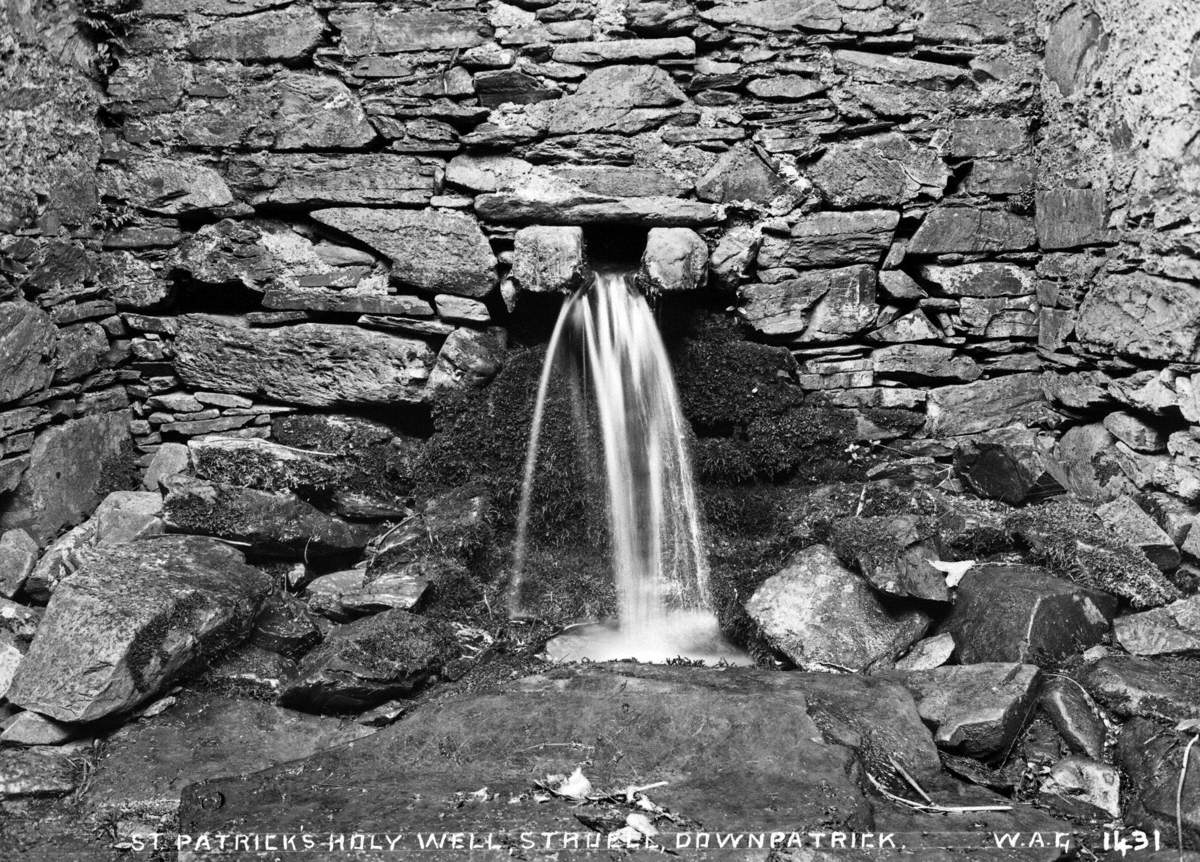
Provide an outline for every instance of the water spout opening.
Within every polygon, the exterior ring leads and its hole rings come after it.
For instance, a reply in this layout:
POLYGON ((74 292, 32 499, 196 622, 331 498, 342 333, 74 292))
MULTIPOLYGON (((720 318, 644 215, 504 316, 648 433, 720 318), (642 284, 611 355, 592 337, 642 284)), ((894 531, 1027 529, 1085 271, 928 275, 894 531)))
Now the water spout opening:
POLYGON ((739 654, 723 642, 712 611, 704 533, 687 442, 689 429, 681 409, 667 353, 647 299, 633 287, 629 269, 597 268, 593 281, 566 299, 552 333, 538 387, 519 513, 510 612, 519 617, 529 538, 528 532, 546 404, 553 384, 561 383, 572 400, 579 445, 597 450, 617 604, 617 619, 572 632, 550 645, 547 654, 560 659, 634 658, 657 662, 678 657, 732 660, 739 654))

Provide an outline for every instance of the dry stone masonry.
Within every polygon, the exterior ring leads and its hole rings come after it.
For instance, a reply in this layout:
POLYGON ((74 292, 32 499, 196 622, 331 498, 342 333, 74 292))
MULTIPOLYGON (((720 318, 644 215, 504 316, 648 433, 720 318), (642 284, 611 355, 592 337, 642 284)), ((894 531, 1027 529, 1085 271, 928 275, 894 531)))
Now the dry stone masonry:
MULTIPOLYGON (((1200 711, 1200 37, 1193 0, 383 0, 14 0, 0 18, 0 551, 0 806, 72 793, 92 739, 110 733, 85 814, 126 834, 176 822, 234 832, 256 811, 277 825, 362 805, 359 776, 385 752, 414 752, 412 774, 437 790, 445 755, 425 743, 447 726, 498 751, 517 750, 544 729, 512 711, 530 710, 558 728, 621 721, 585 693, 619 688, 644 705, 646 728, 672 703, 708 734, 752 696, 764 716, 711 771, 740 770, 765 740, 804 767, 789 772, 797 823, 824 824, 806 774, 848 823, 909 832, 944 829, 942 819, 897 813, 859 774, 905 796, 912 788, 879 754, 889 750, 938 797, 972 805, 1036 801, 1052 813, 988 820, 989 828, 1070 830, 1058 817, 1174 830, 1180 756, 1200 711), (503 613, 516 498, 549 308, 614 261, 653 299, 673 358, 710 528, 715 603, 723 628, 760 661, 794 671, 734 680, 710 669, 582 668, 526 677, 551 626, 605 612, 611 583, 531 582, 543 626, 512 632, 503 613), (326 761, 319 752, 395 721, 424 686, 456 683, 478 665, 486 681, 326 761), (154 762, 154 741, 216 736, 230 734, 195 764, 154 762), (267 770, 297 754, 315 756, 297 771, 222 785, 247 762, 267 770), (273 809, 280 780, 289 787, 288 811, 273 809), (780 736, 784 711, 805 726, 780 736), (335 776, 315 791, 305 771, 335 776)), ((591 572, 580 452, 545 442, 553 497, 533 512, 532 531, 552 535, 553 565, 533 552, 531 570, 591 572)), ((90 851, 52 809, 2 809, 64 859, 90 851)), ((1187 846, 1200 848, 1200 779, 1193 770, 1179 810, 1187 846)), ((684 797, 717 819, 755 796, 684 797)), ((501 779, 466 765, 450 793, 501 779)), ((683 756, 638 736, 645 764, 683 756)), ((550 805, 512 820, 561 828, 550 805)), ((758 791, 780 776, 753 773, 745 786, 758 791)), ((549 436, 570 417, 548 415, 549 436)))

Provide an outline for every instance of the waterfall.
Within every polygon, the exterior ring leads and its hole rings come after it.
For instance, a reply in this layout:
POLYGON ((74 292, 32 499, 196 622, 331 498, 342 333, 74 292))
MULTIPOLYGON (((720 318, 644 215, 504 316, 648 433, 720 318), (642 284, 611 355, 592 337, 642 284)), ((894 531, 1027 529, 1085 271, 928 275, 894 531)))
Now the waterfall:
MULTIPOLYGON (((666 350, 647 299, 633 288, 625 272, 596 272, 594 283, 566 298, 552 334, 538 387, 518 518, 513 596, 519 596, 544 412, 552 382, 565 376, 574 392, 587 403, 600 439, 612 565, 618 604, 618 619, 599 632, 588 631, 585 644, 571 644, 569 657, 669 659, 689 649, 685 641, 720 641, 710 604, 708 563, 687 441, 687 430, 666 350)), ((587 433, 584 421, 576 421, 580 433, 587 433)))

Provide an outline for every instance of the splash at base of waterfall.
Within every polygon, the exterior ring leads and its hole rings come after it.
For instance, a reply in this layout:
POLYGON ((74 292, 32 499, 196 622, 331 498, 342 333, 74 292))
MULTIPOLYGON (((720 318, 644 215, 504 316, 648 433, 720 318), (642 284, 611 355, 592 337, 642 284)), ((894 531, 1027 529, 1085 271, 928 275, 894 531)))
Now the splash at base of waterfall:
POLYGON ((521 599, 530 514, 536 481, 541 428, 552 387, 564 389, 572 399, 577 439, 582 450, 602 454, 596 473, 602 484, 618 616, 615 622, 576 627, 551 643, 550 655, 560 660, 626 658, 660 662, 679 657, 717 661, 737 654, 722 639, 710 603, 706 549, 687 442, 691 431, 681 409, 667 353, 647 299, 631 287, 627 273, 597 272, 593 283, 565 300, 548 347, 534 411, 517 531, 510 613, 522 616, 521 599))
POLYGON ((705 610, 681 610, 667 613, 652 632, 635 633, 623 628, 617 620, 598 623, 586 623, 572 626, 547 643, 544 655, 548 660, 557 662, 634 660, 651 663, 664 663, 678 659, 703 662, 708 665, 752 666, 754 662, 747 653, 728 643, 719 628, 715 615, 705 610))

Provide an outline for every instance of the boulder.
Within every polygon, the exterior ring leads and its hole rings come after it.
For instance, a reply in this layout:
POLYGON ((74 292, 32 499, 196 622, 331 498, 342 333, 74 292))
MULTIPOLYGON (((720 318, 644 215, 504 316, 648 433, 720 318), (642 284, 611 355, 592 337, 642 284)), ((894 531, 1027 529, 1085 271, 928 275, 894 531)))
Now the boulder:
POLYGON ((324 641, 301 660, 298 675, 287 682, 279 700, 283 705, 311 712, 344 712, 363 711, 396 697, 411 694, 438 675, 447 663, 458 657, 460 649, 446 624, 394 609, 337 627, 324 641))
POLYGON ((1025 250, 1033 246, 1036 240, 1032 218, 1014 214, 1001 210, 987 210, 958 206, 943 206, 930 211, 908 244, 907 252, 914 255, 942 254, 955 252, 970 253, 1025 250))
POLYGON ((105 196, 127 200, 140 209, 156 214, 174 216, 198 213, 230 205, 235 200, 220 172, 198 160, 170 159, 139 153, 129 160, 128 168, 121 170, 112 169, 103 177, 109 187, 105 189, 105 196))
POLYGON ((1035 196, 1035 222, 1039 246, 1043 249, 1065 249, 1100 243, 1108 239, 1106 227, 1107 212, 1104 192, 1098 189, 1085 189, 1064 188, 1039 191, 1035 196))
POLYGON ((598 133, 633 134, 650 130, 670 122, 682 123, 684 117, 696 115, 684 106, 688 99, 665 69, 649 64, 633 65, 612 65, 593 70, 579 85, 574 94, 548 104, 547 115, 548 130, 553 135, 598 133))
POLYGON ((1047 460, 1047 470, 1062 487, 1082 500, 1092 502, 1112 499, 1129 485, 1114 454, 1115 437, 1098 422, 1070 427, 1056 443, 1047 460))
POLYGON ((779 196, 789 192, 791 186, 778 172, 755 148, 736 146, 723 153, 716 163, 695 183, 696 195, 702 200, 723 203, 735 201, 748 201, 759 204, 767 204, 779 196))
POLYGON ((466 388, 479 388, 487 384, 502 368, 506 357, 507 334, 504 329, 497 327, 481 330, 461 326, 450 334, 443 343, 430 376, 428 389, 431 395, 466 388))
MULTIPOLYGON (((1184 847, 1200 847, 1200 770, 1195 769, 1195 761, 1189 759, 1189 767, 1184 774, 1184 752, 1195 733, 1173 732, 1152 721, 1135 717, 1124 726, 1115 751, 1115 759, 1126 774, 1126 819, 1130 824, 1149 831, 1158 830, 1173 839, 1181 825, 1184 847)), ((1171 850, 1170 859, 1183 855, 1183 851, 1171 850)), ((1196 757, 1194 745, 1189 757, 1196 757)))
POLYGON ((3 731, 0 735, 0 744, 32 746, 60 745, 75 739, 79 734, 77 726, 56 722, 32 711, 23 711, 4 723, 3 731))
POLYGON ((182 479, 172 483, 164 504, 164 519, 168 528, 175 531, 215 537, 244 544, 248 552, 257 556, 302 560, 320 560, 354 555, 366 545, 370 535, 366 530, 324 513, 290 492, 270 492, 224 484, 182 479))
POLYGON ((142 481, 142 489, 149 491, 159 491, 165 482, 189 469, 190 465, 190 459, 188 447, 183 443, 165 442, 153 454, 142 481))
POLYGON ((56 355, 57 331, 50 317, 35 304, 21 299, 0 303, 0 404, 16 400, 49 385, 54 372, 56 355))
POLYGON ((1040 798, 1053 809, 1064 814, 1108 820, 1120 817, 1120 773, 1117 768, 1090 758, 1072 755, 1057 761, 1039 786, 1040 798))
POLYGON ((1096 515, 1114 534, 1119 535, 1128 543, 1141 549, 1148 559, 1163 571, 1170 571, 1178 566, 1181 558, 1179 550, 1171 539, 1133 499, 1127 496, 1121 496, 1096 508, 1096 515))
POLYGON ((744 285, 739 290, 739 313, 752 327, 766 335, 791 336, 803 341, 836 341, 863 331, 873 323, 879 310, 875 300, 876 277, 874 267, 859 265, 830 270, 817 270, 801 273, 794 278, 775 283, 744 285))
POLYGON ((185 785, 223 775, 252 772, 330 749, 367 735, 371 730, 349 721, 307 715, 252 698, 238 699, 212 692, 188 693, 160 714, 131 723, 110 736, 97 762, 83 804, 90 816, 137 822, 175 814, 185 785))
POLYGON ((319 222, 354 237, 382 254, 391 261, 393 279, 423 290, 480 298, 492 291, 496 283, 496 259, 477 222, 464 214, 434 210, 412 210, 352 208, 334 208, 314 211, 312 215, 319 222))
POLYGON ((951 173, 934 148, 916 146, 899 133, 889 132, 831 145, 807 173, 828 202, 835 207, 900 206, 922 198, 940 198, 951 173))
POLYGON ((1119 645, 1133 655, 1146 656, 1200 655, 1200 596, 1192 596, 1152 610, 1120 617, 1113 621, 1114 636, 1119 645))
POLYGON ((966 438, 954 451, 955 474, 975 493, 1013 505, 1021 503, 1033 495, 1059 489, 1058 483, 1050 476, 1047 466, 1047 458, 1052 441, 1041 437, 1031 429, 1020 427, 1010 427, 982 433, 966 438))
POLYGON ((0 534, 0 598, 13 598, 24 584, 26 579, 33 570, 38 558, 39 549, 36 541, 24 530, 14 529, 0 534))
POLYGON ((934 740, 939 746, 974 757, 983 758, 1008 748, 1030 715, 1040 680, 1040 670, 1033 665, 996 662, 956 665, 895 675, 913 694, 921 718, 934 728, 934 740))
POLYGON ((293 491, 306 498, 331 496, 340 475, 330 456, 261 439, 214 436, 192 439, 188 445, 194 476, 208 481, 272 492, 293 491))
POLYGON ((956 646, 953 636, 946 631, 930 637, 924 638, 918 642, 901 658, 895 664, 897 671, 908 671, 927 670, 943 666, 949 661, 952 656, 956 646))
POLYGON ((1166 450, 1166 435, 1145 420, 1124 411, 1117 411, 1105 417, 1102 424, 1115 437, 1136 451, 1151 453, 1160 452, 1166 450))
POLYGON ((532 226, 522 228, 515 234, 511 276, 519 289, 533 292, 570 293, 583 285, 586 269, 583 229, 576 226, 532 226))
POLYGON ((843 562, 856 568, 877 591, 891 595, 943 602, 950 601, 945 574, 932 566, 929 561, 939 560, 936 535, 931 525, 912 515, 901 514, 866 517, 849 517, 836 520, 831 526, 828 543, 843 562))
POLYGON ((325 26, 324 20, 311 6, 295 5, 248 14, 217 19, 199 28, 186 47, 191 56, 200 59, 247 61, 282 60, 295 60, 311 52, 320 42, 325 26))
POLYGON ((707 278, 708 268, 708 248, 703 239, 694 231, 687 228, 650 228, 635 281, 643 290, 653 295, 666 292, 689 291, 703 285, 707 278))
POLYGON ((803 217, 796 221, 785 238, 771 232, 765 233, 757 260, 760 269, 783 268, 801 269, 866 263, 877 264, 890 247, 899 218, 894 210, 863 210, 847 212, 825 212, 803 217))
POLYGON ((491 314, 486 304, 475 299, 447 294, 439 294, 434 297, 434 306, 439 320, 449 323, 461 323, 471 325, 483 325, 491 322, 491 314))
POLYGON ((1200 286, 1141 273, 1109 274, 1090 290, 1081 304, 1075 330, 1080 343, 1086 348, 1101 354, 1113 353, 1166 362, 1174 361, 1193 362, 1200 358, 1200 286))
POLYGON ((1171 663, 1132 656, 1117 655, 1103 658, 1084 666, 1077 677, 1095 699, 1122 718, 1144 717, 1170 723, 1200 718, 1200 663, 1181 659, 1171 663))
POLYGON ((175 345, 176 372, 190 387, 265 397, 272 400, 318 407, 329 407, 341 404, 377 404, 422 402, 435 357, 426 341, 350 326, 323 323, 269 328, 249 327, 243 319, 195 314, 183 315, 175 345))
POLYGON ((358 568, 331 573, 317 578, 306 587, 308 606, 312 611, 335 621, 344 622, 363 616, 391 609, 414 611, 428 591, 431 576, 436 575, 437 562, 418 560, 394 568, 377 567, 370 571, 358 568))
POLYGON ((968 570, 959 583, 957 601, 943 628, 954 636, 959 660, 964 663, 1011 661, 1042 665, 1052 665, 1101 641, 1109 630, 1116 603, 1110 596, 1081 588, 1051 575, 1038 567, 1013 564, 977 564, 968 570))
POLYGON ((128 411, 114 411, 73 419, 47 429, 38 435, 30 452, 30 463, 0 514, 0 529, 23 529, 43 546, 63 528, 77 524, 89 515, 102 500, 108 470, 121 469, 120 459, 133 457, 127 450, 131 442, 128 411))
POLYGON ((747 613, 758 625, 769 643, 801 667, 830 667, 857 670, 895 658, 919 638, 928 627, 929 618, 922 610, 896 610, 885 606, 862 577, 845 567, 829 547, 815 545, 794 554, 782 570, 761 584, 746 604, 747 613))
POLYGON ((1066 677, 1054 676, 1045 681, 1039 699, 1039 708, 1047 716, 1069 748, 1093 759, 1103 759, 1107 738, 1107 728, 1098 708, 1086 691, 1075 681, 1066 677))
POLYGON ((85 563, 58 586, 9 692, 10 702, 61 721, 88 722, 129 711, 248 633, 260 603, 270 589, 270 578, 244 563, 241 553, 226 544, 196 536, 162 536, 89 551, 85 563))
POLYGON ((979 433, 1004 427, 1020 422, 1031 426, 1051 419, 1054 415, 1045 399, 1037 373, 1018 373, 960 385, 938 387, 928 391, 926 430, 931 436, 945 437, 979 433))

